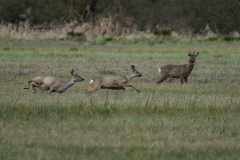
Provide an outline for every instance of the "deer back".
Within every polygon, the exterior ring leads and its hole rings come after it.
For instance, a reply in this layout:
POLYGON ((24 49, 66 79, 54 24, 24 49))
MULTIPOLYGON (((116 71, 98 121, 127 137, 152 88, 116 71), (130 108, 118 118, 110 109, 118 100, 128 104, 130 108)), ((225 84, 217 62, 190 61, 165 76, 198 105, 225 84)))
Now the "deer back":
POLYGON ((49 77, 45 77, 43 81, 45 86, 49 87, 49 88, 53 86, 53 85, 57 86, 61 86, 64 82, 67 82, 59 79, 60 78, 53 77, 47 76, 49 77))
POLYGON ((96 83, 103 86, 108 87, 110 87, 114 85, 118 85, 122 83, 126 83, 127 81, 127 79, 125 77, 121 76, 101 76, 103 77, 99 77, 93 78, 91 82, 94 84, 96 84, 96 83))

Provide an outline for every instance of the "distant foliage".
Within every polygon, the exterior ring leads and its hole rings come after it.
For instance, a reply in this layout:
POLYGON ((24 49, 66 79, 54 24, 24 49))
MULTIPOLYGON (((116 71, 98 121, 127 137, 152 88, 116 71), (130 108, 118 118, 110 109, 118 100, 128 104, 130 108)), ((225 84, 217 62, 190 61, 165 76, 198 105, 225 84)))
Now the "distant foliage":
POLYGON ((240 39, 240 37, 236 37, 226 36, 225 37, 221 38, 223 37, 212 37, 207 39, 210 41, 215 41, 221 39, 225 41, 239 41, 240 39))
POLYGON ((227 41, 234 41, 236 39, 233 37, 226 36, 225 38, 224 36, 224 40, 227 41))
POLYGON ((207 39, 210 41, 214 41, 218 40, 218 37, 212 37, 207 39))
POLYGON ((8 51, 11 49, 8 47, 4 47, 3 50, 8 51))
POLYGON ((171 31, 169 30, 165 30, 167 29, 163 30, 160 30, 162 31, 156 30, 154 30, 153 33, 155 35, 162 35, 167 36, 171 35, 171 31))
POLYGON ((67 35, 70 36, 85 36, 85 34, 81 32, 75 32, 77 33, 73 32, 68 32, 67 35))
POLYGON ((105 37, 105 39, 103 39, 107 42, 112 41, 115 39, 111 36, 109 37, 105 37))
POLYGON ((227 41, 231 41, 238 40, 236 41, 240 40, 240 37, 233 37, 228 36, 224 37, 224 40, 227 41))
POLYGON ((161 35, 161 31, 157 30, 154 30, 153 33, 155 35, 161 35))
POLYGON ((75 36, 75 33, 73 32, 68 32, 67 35, 70 36, 75 36))
POLYGON ((153 33, 155 35, 171 35, 171 31, 169 30, 164 30, 158 31, 160 30, 154 30, 153 33))
MULTIPOLYGON (((173 0, 169 1, 165 0, 153 0, 149 1, 143 0, 68 0, 46 0, 42 1, 30 0, 1 0, 0 5, 0 22, 10 22, 18 25, 20 21, 29 22, 32 26, 41 25, 41 28, 50 29, 54 26, 58 26, 66 23, 77 22, 76 24, 82 24, 88 22, 96 25, 100 25, 96 21, 102 18, 110 18, 114 21, 113 26, 120 26, 131 28, 135 28, 142 31, 152 30, 158 26, 161 27, 168 27, 175 31, 178 31, 184 34, 190 32, 194 34, 199 33, 200 35, 207 25, 212 32, 226 35, 232 32, 240 32, 240 28, 239 24, 240 18, 240 1, 234 0, 222 1, 224 0, 173 0)), ((161 32, 159 31, 154 31, 154 35, 170 35, 169 29, 161 32)), ((112 28, 111 26, 107 25, 106 26, 108 30, 112 28)), ((120 28, 116 27, 115 30, 120 28)))
POLYGON ((169 30, 163 30, 161 31, 162 35, 170 35, 171 33, 171 31, 169 30))
POLYGON ((76 35, 74 36, 84 36, 84 33, 80 32, 78 32, 74 34, 76 35))

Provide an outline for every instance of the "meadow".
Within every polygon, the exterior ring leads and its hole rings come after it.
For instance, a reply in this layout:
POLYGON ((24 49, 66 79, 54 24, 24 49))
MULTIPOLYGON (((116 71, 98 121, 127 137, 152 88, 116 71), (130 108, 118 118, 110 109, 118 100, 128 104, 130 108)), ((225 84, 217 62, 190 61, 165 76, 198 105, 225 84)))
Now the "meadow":
POLYGON ((142 39, 106 42, 108 41, 85 43, 79 41, 37 40, 0 40, 0 75, 0 159, 25 159, 133 159, 238 159, 240 155, 240 53, 239 41, 228 42, 220 41, 193 40, 164 42, 159 43, 142 39), (132 79, 129 83, 141 91, 140 93, 131 88, 127 88, 123 94, 119 95, 121 91, 111 90, 98 90, 91 96, 81 93, 88 89, 90 78, 103 75, 126 75, 131 72, 131 65, 135 65, 137 70, 144 76, 132 79), (65 80, 72 78, 70 72, 73 68, 85 81, 77 83, 62 94, 44 92, 37 89, 37 94, 33 94, 33 90, 24 90, 28 80, 39 75, 55 76, 65 80), (189 78, 189 83, 181 85, 179 79, 167 80, 159 85, 154 85, 159 75, 158 67, 168 64, 184 64, 188 62, 188 51, 195 51, 200 53, 196 59, 195 66, 189 78))

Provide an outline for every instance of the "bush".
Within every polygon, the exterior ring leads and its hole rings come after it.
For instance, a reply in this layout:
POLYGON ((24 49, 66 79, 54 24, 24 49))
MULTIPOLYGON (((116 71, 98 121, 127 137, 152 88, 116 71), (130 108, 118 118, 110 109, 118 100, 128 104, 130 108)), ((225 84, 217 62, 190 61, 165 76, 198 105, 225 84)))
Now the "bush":
POLYGON ((235 40, 239 41, 240 39, 240 37, 236 37, 235 40))
POLYGON ((111 37, 105 37, 105 39, 103 39, 107 42, 114 40, 114 38, 110 36, 111 37))
POLYGON ((212 37, 207 39, 210 41, 213 41, 218 40, 218 37, 212 37))
POLYGON ((161 31, 162 35, 170 35, 171 33, 171 31, 169 30, 163 30, 161 31))
POLYGON ((84 33, 82 32, 79 32, 75 33, 75 36, 84 36, 84 33))
POLYGON ((155 35, 161 35, 161 32, 158 30, 154 30, 153 33, 155 35))
POLYGON ((171 31, 169 30, 164 30, 160 31, 158 30, 154 30, 153 33, 155 35, 170 35, 171 33, 171 31))
POLYGON ((67 35, 70 36, 75 36, 75 33, 73 32, 68 32, 67 35))
POLYGON ((70 36, 80 36, 78 37, 82 36, 85 36, 83 32, 75 32, 77 33, 73 32, 68 32, 67 35, 70 36))
POLYGON ((224 36, 224 40, 227 41, 234 41, 236 39, 233 37, 226 36, 225 38, 224 36))

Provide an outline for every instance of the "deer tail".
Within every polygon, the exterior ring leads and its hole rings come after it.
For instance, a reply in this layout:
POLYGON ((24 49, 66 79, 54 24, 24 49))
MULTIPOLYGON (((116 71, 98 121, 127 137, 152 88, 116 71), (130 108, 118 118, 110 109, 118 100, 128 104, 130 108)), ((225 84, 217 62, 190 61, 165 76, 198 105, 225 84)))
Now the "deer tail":
POLYGON ((159 74, 161 71, 160 66, 159 68, 159 74))

